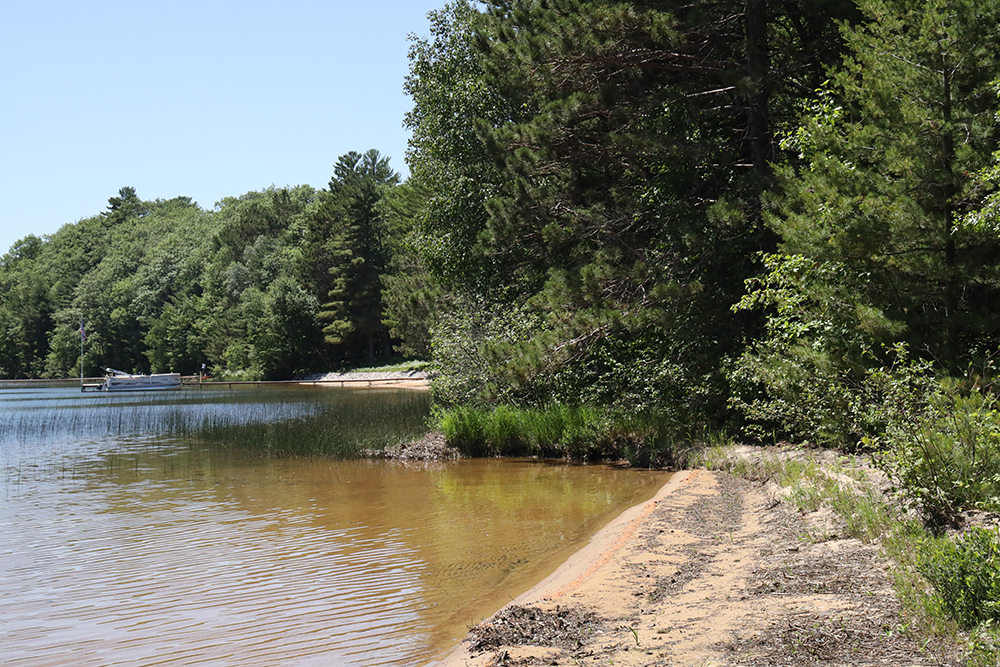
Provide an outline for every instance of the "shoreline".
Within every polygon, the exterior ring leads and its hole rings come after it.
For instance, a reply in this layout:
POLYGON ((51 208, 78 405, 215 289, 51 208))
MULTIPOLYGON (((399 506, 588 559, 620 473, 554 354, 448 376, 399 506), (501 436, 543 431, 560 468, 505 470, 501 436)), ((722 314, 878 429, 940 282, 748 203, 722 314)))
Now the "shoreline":
MULTIPOLYGON (((540 605, 548 606, 567 595, 571 597, 586 584, 602 577, 601 570, 620 557, 640 527, 649 517, 657 505, 682 485, 686 484, 698 474, 699 470, 684 470, 673 474, 652 498, 625 510, 597 532, 588 543, 574 553, 552 573, 533 587, 518 596, 482 623, 488 623, 507 609, 513 607, 540 605)), ((474 655, 467 645, 467 639, 442 659, 429 663, 428 667, 461 667, 486 666, 492 658, 485 654, 474 655)))
POLYGON ((340 387, 387 387, 430 390, 430 375, 422 371, 404 371, 402 372, 350 372, 342 373, 334 372, 307 376, 297 381, 298 384, 313 386, 340 387))
MULTIPOLYGON (((270 381, 229 380, 211 379, 199 382, 199 376, 182 376, 183 387, 207 387, 227 385, 295 385, 328 387, 377 388, 389 387, 425 390, 430 390, 430 374, 420 371, 409 372, 387 372, 329 373, 312 375, 297 379, 270 381)), ((0 379, 0 389, 11 389, 37 387, 77 385, 81 382, 80 378, 28 378, 24 379, 0 379)), ((84 382, 101 382, 103 377, 84 378, 84 382)))
MULTIPOLYGON (((836 665, 902 664, 910 666, 959 664, 947 648, 936 656, 908 628, 909 623, 890 581, 890 567, 878 545, 840 537, 839 519, 827 508, 801 514, 787 499, 789 491, 772 481, 751 482, 723 471, 701 468, 675 473, 653 498, 621 513, 548 577, 475 627, 460 645, 427 667, 481 667, 511 665, 615 665, 629 667, 680 665, 695 667, 725 664, 784 666, 818 663, 836 665)), ((733 455, 751 459, 772 454, 756 448, 735 448, 733 455)), ((825 455, 796 453, 792 456, 815 456, 822 467, 825 455)))

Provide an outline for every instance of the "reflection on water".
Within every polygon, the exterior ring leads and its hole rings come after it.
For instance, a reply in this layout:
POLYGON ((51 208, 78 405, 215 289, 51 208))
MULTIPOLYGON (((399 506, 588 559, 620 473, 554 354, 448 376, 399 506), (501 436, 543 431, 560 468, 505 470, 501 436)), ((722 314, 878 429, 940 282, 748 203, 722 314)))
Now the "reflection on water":
MULTIPOLYGON (((6 473, 0 516, 0 596, 0 640, 6 665, 243 665, 420 664, 457 643, 466 627, 538 581, 597 527, 628 506, 649 497, 665 480, 662 474, 597 467, 554 466, 538 462, 483 460, 419 464, 298 457, 264 458, 174 435, 149 433, 144 437, 13 439, 2 442, 6 473)), ((0 391, 0 420, 21 410, 0 391)), ((332 395, 302 401, 314 415, 332 395)), ((72 400, 46 395, 35 400, 72 400)))

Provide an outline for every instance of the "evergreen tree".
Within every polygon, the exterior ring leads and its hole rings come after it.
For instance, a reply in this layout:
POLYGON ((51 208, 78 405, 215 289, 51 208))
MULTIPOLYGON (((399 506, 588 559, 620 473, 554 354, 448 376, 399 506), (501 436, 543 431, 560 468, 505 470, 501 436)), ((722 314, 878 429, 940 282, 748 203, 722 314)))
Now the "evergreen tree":
POLYGON ((405 357, 428 360, 432 357, 431 332, 438 323, 441 313, 449 307, 450 298, 438 279, 426 268, 420 255, 421 242, 417 222, 432 194, 411 180, 387 193, 382 206, 387 226, 391 260, 388 274, 384 275, 382 297, 384 305, 383 321, 393 339, 399 341, 394 348, 405 357))
POLYGON ((351 152, 339 158, 329 188, 313 217, 309 233, 311 270, 314 292, 324 303, 318 317, 328 323, 323 330, 326 342, 339 347, 342 360, 373 362, 377 353, 384 356, 388 350, 388 328, 383 324, 382 277, 388 272, 389 252, 383 220, 378 205, 387 189, 399 184, 399 175, 390 168, 389 161, 374 149, 363 154, 351 152))
POLYGON ((785 172, 788 193, 773 221, 783 240, 782 251, 843 266, 850 275, 858 276, 857 300, 905 326, 905 339, 949 368, 957 368, 971 348, 982 344, 995 345, 1000 303, 1000 247, 993 236, 956 223, 980 209, 994 186, 978 177, 991 163, 998 144, 997 97, 992 83, 1000 73, 997 48, 1000 2, 984 0, 917 2, 910 0, 866 0, 860 3, 868 21, 844 32, 852 52, 835 77, 825 100, 797 137, 798 147, 810 162, 807 169, 785 172))
POLYGON ((784 193, 774 201, 770 222, 781 237, 780 253, 767 258, 770 272, 755 284, 743 307, 769 306, 768 334, 743 356, 735 372, 736 401, 750 416, 792 436, 852 445, 864 435, 863 426, 849 420, 855 395, 869 367, 893 363, 900 343, 947 371, 957 371, 1000 342, 1000 247, 994 234, 959 221, 976 216, 996 186, 980 176, 991 163, 998 142, 997 97, 992 83, 1000 73, 997 45, 1000 1, 978 0, 917 2, 913 0, 861 0, 864 21, 843 31, 850 53, 813 106, 804 126, 788 138, 789 147, 798 151, 805 166, 785 165, 779 175, 784 193))
MULTIPOLYGON (((796 3, 783 4, 780 16, 768 16, 765 3, 726 2, 709 4, 557 0, 550 2, 488 2, 488 13, 476 22, 479 78, 512 111, 506 115, 477 115, 476 131, 496 172, 486 199, 487 216, 467 253, 485 258, 483 265, 496 266, 508 288, 505 297, 547 315, 535 338, 512 350, 504 365, 511 382, 523 387, 523 400, 566 397, 634 405, 669 404, 720 395, 718 360, 737 349, 750 319, 729 312, 729 305, 738 300, 743 279, 756 271, 753 252, 773 246, 773 236, 761 223, 760 193, 771 183, 770 162, 777 153, 772 126, 787 119, 806 93, 802 81, 811 81, 838 47, 832 12, 817 19, 796 3)), ((719 404, 691 409, 717 412, 719 404)))

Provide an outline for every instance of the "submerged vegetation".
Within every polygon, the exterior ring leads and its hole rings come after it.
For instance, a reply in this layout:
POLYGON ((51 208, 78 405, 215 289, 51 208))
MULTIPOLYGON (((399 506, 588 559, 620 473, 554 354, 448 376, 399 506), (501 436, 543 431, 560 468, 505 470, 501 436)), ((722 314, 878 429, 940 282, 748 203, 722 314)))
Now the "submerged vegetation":
MULTIPOLYGON (((296 455, 327 456, 341 458, 357 457, 364 451, 379 451, 419 437, 425 433, 430 401, 425 392, 400 390, 396 391, 344 392, 320 403, 310 404, 309 413, 298 418, 254 421, 245 419, 246 415, 226 411, 210 420, 203 420, 194 432, 199 439, 227 447, 267 455, 296 455)), ((243 411, 261 411, 261 404, 250 404, 243 411)))
POLYGON ((31 443, 57 439, 83 441, 126 438, 162 438, 205 443, 254 455, 274 456, 299 455, 345 458, 358 456, 364 450, 380 450, 421 436, 425 432, 431 402, 425 392, 392 390, 293 389, 287 387, 277 391, 258 388, 249 390, 193 389, 167 395, 156 392, 96 397, 68 391, 55 400, 50 393, 7 403, 4 407, 5 418, 0 423, 0 443, 31 443))

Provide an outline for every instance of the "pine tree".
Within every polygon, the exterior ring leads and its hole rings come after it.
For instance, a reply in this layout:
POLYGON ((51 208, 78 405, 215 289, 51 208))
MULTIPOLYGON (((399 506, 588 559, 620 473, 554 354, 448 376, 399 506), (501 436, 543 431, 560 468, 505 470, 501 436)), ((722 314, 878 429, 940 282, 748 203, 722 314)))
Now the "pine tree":
POLYGON ((476 126, 501 174, 487 203, 487 227, 479 236, 480 250, 505 270, 527 302, 548 315, 546 328, 509 364, 519 377, 543 382, 560 374, 576 376, 559 391, 588 392, 603 386, 600 401, 655 394, 651 386, 672 383, 674 396, 696 394, 719 380, 718 360, 738 348, 748 322, 728 310, 740 295, 742 280, 757 271, 755 252, 773 247, 773 235, 762 223, 760 194, 771 186, 771 163, 778 155, 773 126, 789 119, 827 58, 838 51, 832 12, 817 20, 795 2, 781 5, 782 13, 772 17, 762 2, 666 3, 553 0, 549 2, 493 2, 478 34, 485 81, 518 111, 507 120, 484 119, 476 126), (654 369, 641 379, 635 368, 654 369))
POLYGON ((876 309, 905 328, 905 338, 913 347, 954 370, 977 344, 995 345, 1000 324, 1000 249, 994 236, 957 224, 982 206, 993 186, 977 176, 990 164, 1000 136, 996 120, 997 98, 992 83, 1000 73, 1000 58, 997 51, 1000 1, 978 0, 917 2, 913 0, 866 0, 859 4, 868 20, 844 33, 852 52, 834 78, 823 101, 795 141, 809 164, 797 174, 788 168, 784 174, 788 194, 774 219, 784 252, 843 267, 842 275, 855 276, 857 304, 876 309))
POLYGON ((353 151, 339 158, 329 188, 313 218, 310 231, 313 286, 323 305, 319 317, 328 323, 323 329, 326 343, 340 347, 342 360, 373 362, 377 353, 385 354, 388 346, 388 331, 383 322, 382 277, 388 270, 389 258, 382 218, 378 206, 386 188, 398 185, 399 175, 390 168, 389 161, 374 149, 362 154, 353 151))

